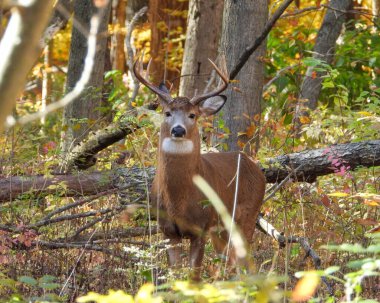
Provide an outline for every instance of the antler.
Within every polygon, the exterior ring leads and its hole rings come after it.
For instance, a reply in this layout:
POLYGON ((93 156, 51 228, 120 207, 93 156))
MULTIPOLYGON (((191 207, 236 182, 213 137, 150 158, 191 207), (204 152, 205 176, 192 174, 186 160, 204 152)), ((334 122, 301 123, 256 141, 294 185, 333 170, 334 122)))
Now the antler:
MULTIPOLYGON (((140 72, 143 68, 142 63, 142 59, 141 61, 139 57, 135 62, 133 66, 133 70, 136 77, 141 83, 147 87, 153 92, 160 97, 161 100, 166 103, 169 103, 173 101, 173 99, 170 94, 167 93, 163 91, 156 86, 151 83, 142 76, 140 72)), ((146 74, 146 78, 150 77, 149 76, 149 72, 150 64, 152 59, 150 59, 148 65, 146 74)))
POLYGON ((214 62, 209 59, 208 59, 212 65, 215 70, 221 78, 223 80, 223 84, 218 88, 214 91, 201 95, 193 97, 190 101, 193 105, 196 105, 202 101, 211 97, 218 95, 226 89, 228 85, 229 81, 228 76, 223 73, 215 64, 214 62))

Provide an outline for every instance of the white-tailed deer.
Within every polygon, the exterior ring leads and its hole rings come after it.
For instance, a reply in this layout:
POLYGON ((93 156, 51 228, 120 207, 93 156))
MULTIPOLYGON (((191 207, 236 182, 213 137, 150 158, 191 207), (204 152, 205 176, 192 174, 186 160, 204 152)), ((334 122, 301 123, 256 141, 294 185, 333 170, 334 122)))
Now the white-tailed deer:
MULTIPOLYGON (((229 152, 200 154, 200 137, 197 124, 198 117, 213 115, 221 109, 226 101, 226 97, 219 94, 228 87, 228 78, 214 63, 210 61, 216 71, 223 81, 222 85, 212 92, 191 98, 183 97, 173 98, 165 87, 156 87, 141 75, 142 64, 138 59, 134 65, 134 72, 138 80, 158 96, 163 109, 164 118, 160 130, 158 165, 151 192, 152 201, 159 207, 159 226, 164 235, 170 242, 171 246, 168 250, 168 261, 171 266, 180 266, 182 261, 180 244, 183 238, 190 238, 190 249, 189 262, 193 272, 191 277, 195 280, 199 280, 204 252, 206 234, 209 233, 215 250, 220 254, 224 254, 228 239, 228 233, 220 227, 221 223, 217 213, 211 205, 204 205, 205 197, 193 183, 193 175, 201 175, 217 193, 231 213, 232 211, 235 193, 236 170, 239 152, 229 152)), ((265 188, 265 178, 259 167, 245 155, 241 153, 239 183, 235 216, 235 221, 248 242, 251 242, 256 225, 256 221, 263 199, 265 188)))

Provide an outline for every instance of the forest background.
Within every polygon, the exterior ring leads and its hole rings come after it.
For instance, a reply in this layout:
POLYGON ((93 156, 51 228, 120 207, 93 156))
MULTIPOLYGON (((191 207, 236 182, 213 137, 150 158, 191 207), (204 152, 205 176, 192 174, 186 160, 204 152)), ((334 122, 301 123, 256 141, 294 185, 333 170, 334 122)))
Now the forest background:
MULTIPOLYGON (((379 232, 380 98, 380 69, 379 0, 232 1, 162 0, 31 1, 1 2, 0 11, 0 130, 0 300, 7 302, 32 301, 73 302, 90 291, 105 293, 110 289, 121 289, 136 296, 135 300, 124 293, 112 293, 110 297, 139 302, 174 300, 201 302, 243 301, 245 297, 260 302, 290 300, 334 300, 376 302, 380 290, 379 273, 379 232), (164 82, 174 94, 190 96, 210 89, 218 84, 218 78, 212 73, 208 57, 221 66, 225 63, 231 79, 227 93, 228 101, 221 114, 214 118, 202 120, 202 151, 243 150, 261 164, 268 182, 277 185, 275 192, 268 184, 268 197, 262 210, 265 219, 280 230, 286 237, 297 236, 308 241, 321 260, 320 264, 304 258, 305 243, 279 243, 257 230, 253 250, 258 276, 229 281, 226 277, 214 278, 223 263, 208 245, 204 268, 204 284, 195 286, 178 280, 187 278, 185 270, 175 275, 167 269, 164 244, 149 210, 149 187, 156 162, 160 109, 155 96, 139 85, 131 71, 133 62, 140 55, 146 64, 151 57, 150 76, 155 84, 164 82), (154 289, 148 283, 159 284, 168 283, 154 289)), ((107 300, 94 294, 80 300, 107 300)))

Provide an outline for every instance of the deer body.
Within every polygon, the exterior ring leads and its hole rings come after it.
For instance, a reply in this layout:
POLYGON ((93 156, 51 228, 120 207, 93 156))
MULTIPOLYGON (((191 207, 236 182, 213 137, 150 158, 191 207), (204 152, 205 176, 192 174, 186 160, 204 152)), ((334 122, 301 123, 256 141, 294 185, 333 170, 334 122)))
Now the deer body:
POLYGON ((168 250, 168 259, 171 266, 181 266, 182 251, 179 245, 183 238, 190 238, 190 252, 189 259, 190 265, 193 269, 193 279, 199 280, 201 265, 204 253, 205 237, 209 232, 214 248, 218 253, 223 254, 228 240, 228 234, 223 228, 217 213, 211 205, 204 205, 205 197, 193 182, 193 176, 198 175, 202 176, 217 193, 231 214, 235 196, 235 181, 239 180, 235 221, 240 228, 248 242, 252 240, 257 218, 263 199, 265 188, 265 178, 259 167, 245 155, 241 154, 239 176, 236 176, 239 152, 200 154, 200 138, 197 123, 198 117, 202 115, 211 115, 219 111, 226 101, 224 95, 217 100, 209 98, 216 96, 227 87, 228 81, 216 66, 214 67, 225 83, 220 89, 212 93, 190 99, 186 97, 171 98, 167 91, 161 91, 145 80, 139 73, 136 61, 134 70, 137 78, 159 96, 165 117, 161 125, 158 161, 158 165, 152 188, 152 200, 159 208, 159 227, 172 246, 168 250))

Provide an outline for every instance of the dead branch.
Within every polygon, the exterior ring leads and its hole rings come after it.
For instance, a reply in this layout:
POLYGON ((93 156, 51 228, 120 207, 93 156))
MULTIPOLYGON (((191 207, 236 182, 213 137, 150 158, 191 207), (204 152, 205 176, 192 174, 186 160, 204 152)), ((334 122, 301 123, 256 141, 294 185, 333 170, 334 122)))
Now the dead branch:
POLYGON ((56 208, 55 210, 47 214, 42 220, 43 221, 47 221, 55 215, 59 213, 63 212, 75 207, 81 206, 98 198, 107 195, 115 193, 121 189, 112 189, 107 191, 99 193, 99 194, 80 199, 79 200, 72 203, 67 204, 61 207, 56 208))
POLYGON ((147 12, 148 8, 145 6, 139 10, 132 19, 129 23, 126 35, 125 42, 126 47, 128 56, 127 57, 127 65, 132 77, 133 83, 133 90, 132 95, 129 101, 129 102, 130 109, 137 96, 139 88, 139 82, 133 72, 133 67, 134 53, 131 41, 132 35, 133 30, 138 20, 147 12))
POLYGON ((310 6, 312 7, 308 7, 301 9, 296 10, 292 12, 287 13, 282 15, 281 18, 298 17, 303 14, 313 11, 318 11, 323 9, 322 7, 314 6, 310 6))
POLYGON ((67 162, 65 171, 68 172, 75 168, 82 169, 86 169, 96 164, 96 154, 102 150, 122 139, 135 131, 140 127, 131 123, 127 122, 125 118, 123 118, 118 121, 109 125, 106 127, 97 131, 94 133, 90 133, 87 139, 83 141, 73 148, 73 149, 67 157, 67 162))
MULTIPOLYGON (((273 226, 260 215, 259 216, 256 222, 258 229, 274 239, 278 242, 280 247, 285 247, 286 243, 299 243, 305 252, 306 253, 305 258, 310 257, 312 260, 316 269, 321 269, 321 260, 317 253, 313 250, 307 239, 303 237, 293 236, 285 236, 274 228, 273 226)), ((331 295, 333 293, 333 289, 329 282, 325 279, 326 278, 322 279, 331 295)))
POLYGON ((19 6, 12 8, 12 15, 0 44, 0 93, 1 97, 0 106, 0 130, 4 129, 4 122, 13 122, 7 118, 11 113, 16 101, 16 99, 23 89, 25 84, 26 77, 38 57, 40 53, 39 44, 43 31, 49 19, 50 14, 53 8, 53 0, 40 1, 36 0, 22 2, 17 2, 19 6))

